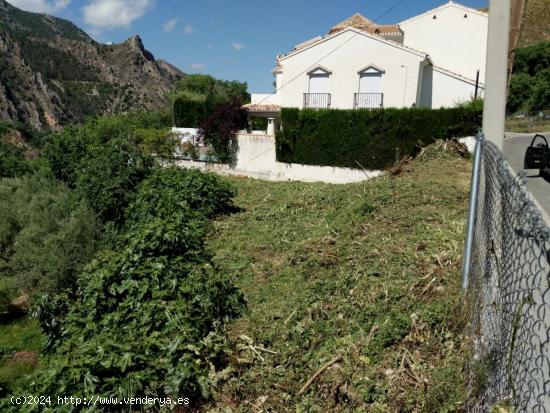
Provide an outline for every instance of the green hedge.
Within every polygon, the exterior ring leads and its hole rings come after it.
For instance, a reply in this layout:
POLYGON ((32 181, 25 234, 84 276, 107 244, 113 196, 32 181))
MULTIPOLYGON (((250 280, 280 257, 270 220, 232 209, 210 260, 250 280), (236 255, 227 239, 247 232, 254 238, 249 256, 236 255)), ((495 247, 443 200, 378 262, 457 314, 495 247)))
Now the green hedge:
POLYGON ((333 110, 323 110, 284 108, 281 113, 283 130, 277 134, 276 140, 277 158, 279 162, 359 168, 359 164, 366 169, 382 169, 388 167, 404 156, 415 154, 421 146, 429 145, 433 140, 475 135, 481 125, 482 114, 480 108, 464 107, 432 110, 428 109, 333 110))
POLYGON ((198 128, 203 120, 206 118, 211 111, 211 106, 204 95, 191 92, 185 91, 179 93, 174 99, 173 107, 174 113, 174 122, 177 127, 198 128))

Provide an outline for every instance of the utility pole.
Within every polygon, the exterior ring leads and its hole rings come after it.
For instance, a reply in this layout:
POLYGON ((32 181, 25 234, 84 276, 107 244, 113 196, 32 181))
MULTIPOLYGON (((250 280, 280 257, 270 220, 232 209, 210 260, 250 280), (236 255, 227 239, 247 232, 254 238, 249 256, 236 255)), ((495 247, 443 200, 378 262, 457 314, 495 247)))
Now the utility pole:
POLYGON ((483 131, 486 139, 496 144, 499 149, 503 149, 506 104, 507 98, 508 66, 509 40, 511 9, 511 0, 490 0, 488 33, 487 46, 486 82, 484 108, 483 117, 483 131))

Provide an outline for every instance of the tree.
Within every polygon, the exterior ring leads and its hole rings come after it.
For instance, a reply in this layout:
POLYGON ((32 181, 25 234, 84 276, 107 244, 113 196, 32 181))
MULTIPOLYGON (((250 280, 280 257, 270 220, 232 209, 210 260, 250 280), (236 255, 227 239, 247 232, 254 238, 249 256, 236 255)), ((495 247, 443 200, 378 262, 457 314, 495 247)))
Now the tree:
POLYGON ((177 83, 173 92, 174 106, 174 116, 176 125, 184 127, 199 127, 201 123, 213 113, 219 105, 226 104, 230 102, 237 101, 244 103, 249 102, 250 96, 247 91, 247 84, 242 82, 234 81, 227 81, 216 79, 211 76, 197 74, 199 75, 188 75, 177 83))
POLYGON ((234 152, 237 150, 235 140, 236 133, 246 127, 246 122, 247 116, 246 112, 242 107, 241 101, 234 100, 228 103, 218 105, 211 115, 202 122, 200 127, 199 134, 207 145, 211 145, 215 151, 216 155, 221 162, 232 162, 234 159, 234 152))
POLYGON ((545 69, 537 73, 537 74, 534 78, 533 92, 531 97, 529 101, 530 110, 535 111, 550 109, 550 67, 545 69))
POLYGON ((514 113, 520 110, 535 111, 550 109, 550 96, 548 80, 548 69, 550 66, 550 41, 542 41, 531 46, 520 48, 516 50, 513 74, 511 78, 507 109, 509 113, 514 113))
POLYGON ((67 187, 63 184, 37 174, 18 179, 0 179, 0 214, 2 218, 0 225, 0 274, 8 275, 10 284, 29 293, 46 291, 53 292, 73 287, 78 272, 94 253, 98 243, 95 217, 84 204, 74 199, 67 187))
POLYGON ((509 113, 515 113, 521 110, 528 110, 528 102, 532 94, 533 82, 532 77, 526 73, 518 73, 511 76, 509 91, 508 104, 507 109, 509 113))
POLYGON ((111 141, 106 144, 97 148, 84 159, 78 173, 76 184, 76 191, 81 196, 104 223, 111 222, 118 226, 123 225, 124 210, 133 199, 137 186, 152 170, 154 166, 154 160, 149 156, 143 154, 139 149, 125 141, 111 141))
POLYGON ((227 81, 216 79, 210 75, 198 74, 194 75, 189 75, 176 83, 175 89, 176 93, 182 91, 193 92, 205 96, 214 106, 218 104, 238 99, 245 103, 249 101, 250 97, 247 91, 247 82, 227 81))
POLYGON ((66 128, 63 132, 53 136, 44 153, 45 159, 55 178, 67 183, 81 199, 85 200, 103 223, 112 222, 118 228, 122 227, 125 207, 132 201, 137 185, 155 168, 155 160, 148 151, 153 151, 164 156, 177 144, 167 129, 144 130, 143 126, 148 117, 128 115, 94 119, 79 127, 66 128))

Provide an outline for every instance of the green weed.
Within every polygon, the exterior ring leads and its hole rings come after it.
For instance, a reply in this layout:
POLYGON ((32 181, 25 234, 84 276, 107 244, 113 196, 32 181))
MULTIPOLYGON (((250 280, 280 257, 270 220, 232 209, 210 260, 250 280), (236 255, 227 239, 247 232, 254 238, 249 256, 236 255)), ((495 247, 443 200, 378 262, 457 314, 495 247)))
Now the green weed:
POLYGON ((463 366, 464 344, 459 272, 470 169, 469 162, 456 156, 432 154, 425 159, 408 164, 399 177, 386 176, 363 183, 348 185, 311 184, 294 182, 275 183, 246 179, 231 179, 238 191, 236 202, 243 212, 217 220, 209 240, 217 264, 232 277, 248 298, 248 313, 231 324, 230 335, 233 342, 232 372, 222 380, 216 400, 204 409, 215 411, 289 411, 310 412, 369 411, 376 412, 399 411, 457 411, 465 397, 463 366), (309 378, 332 359, 339 356, 339 360, 321 372, 306 390, 299 392, 309 378))

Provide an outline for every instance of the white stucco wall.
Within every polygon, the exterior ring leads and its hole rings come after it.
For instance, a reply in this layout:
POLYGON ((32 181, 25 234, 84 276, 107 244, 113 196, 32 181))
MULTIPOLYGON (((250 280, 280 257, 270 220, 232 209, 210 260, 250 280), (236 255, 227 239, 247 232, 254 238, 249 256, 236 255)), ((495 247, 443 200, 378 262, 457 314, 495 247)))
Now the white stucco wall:
POLYGON ((251 95, 251 104, 270 104, 279 105, 280 103, 280 97, 279 95, 275 93, 271 94, 262 94, 254 93, 252 94, 251 95))
POLYGON ((350 168, 328 167, 281 163, 276 161, 275 140, 274 136, 240 134, 237 138, 239 150, 236 164, 233 168, 228 165, 184 160, 175 161, 178 166, 196 168, 225 175, 244 176, 274 181, 286 181, 291 180, 307 182, 320 182, 340 184, 359 182, 381 175, 382 171, 364 171, 350 168))
POLYGON ((172 133, 179 138, 181 143, 185 143, 188 142, 194 143, 197 139, 198 137, 198 133, 199 129, 197 128, 190 128, 172 127, 171 130, 172 133))
POLYGON ((359 84, 359 71, 369 65, 375 65, 385 71, 382 82, 382 91, 384 95, 384 107, 409 107, 416 102, 419 71, 421 62, 425 60, 425 54, 404 49, 395 44, 354 29, 349 29, 328 38, 312 47, 303 49, 280 59, 279 63, 282 67, 282 74, 278 76, 278 87, 284 86, 279 92, 282 106, 303 108, 303 94, 308 92, 309 82, 308 72, 316 66, 316 62, 321 61, 320 65, 332 72, 330 78, 331 108, 349 109, 353 108, 354 93, 358 92, 359 84))
MULTIPOLYGON (((474 97, 475 91, 475 84, 459 77, 453 75, 434 67, 433 72, 432 101, 432 108, 436 109, 442 107, 453 107, 470 100, 474 97)), ((482 93, 481 89, 478 93, 482 93)))
POLYGON ((451 2, 435 10, 412 18, 399 24, 404 33, 404 45, 420 50, 429 54, 431 59, 435 65, 460 74, 471 79, 475 79, 477 70, 480 70, 480 81, 484 84, 487 43, 488 15, 480 11, 467 9, 451 2))

